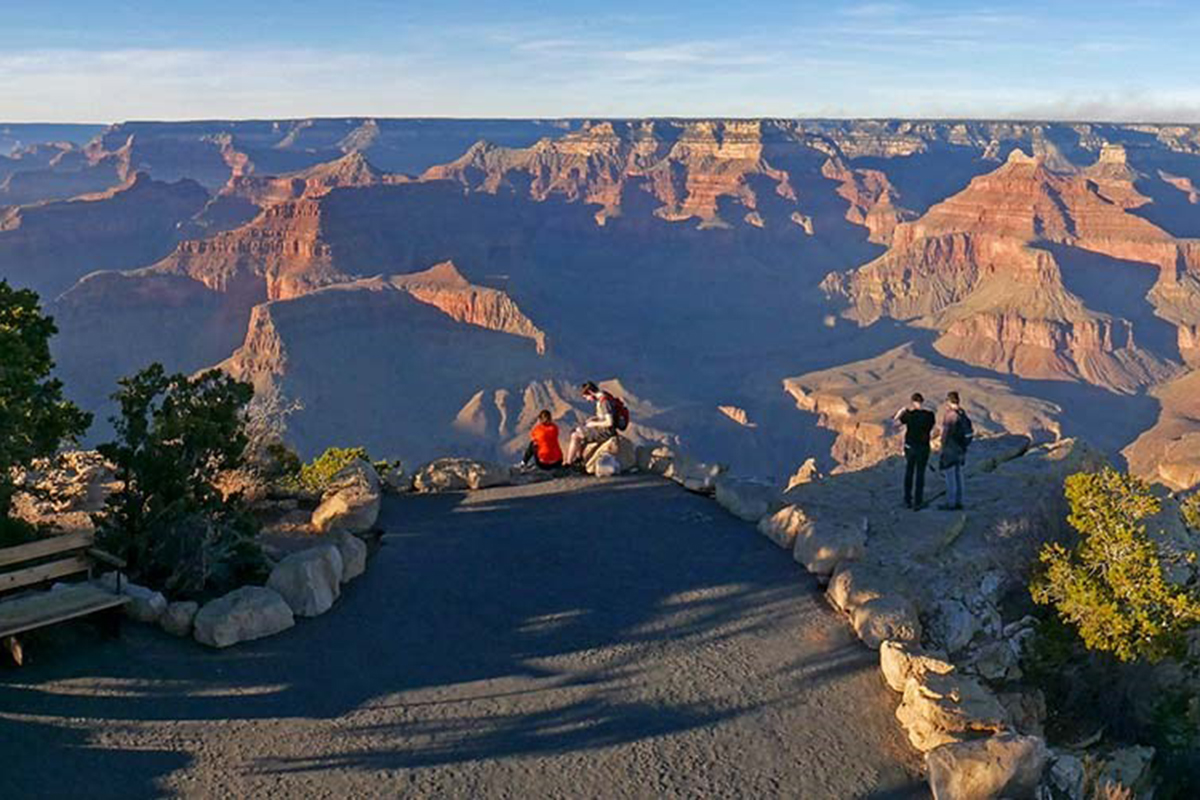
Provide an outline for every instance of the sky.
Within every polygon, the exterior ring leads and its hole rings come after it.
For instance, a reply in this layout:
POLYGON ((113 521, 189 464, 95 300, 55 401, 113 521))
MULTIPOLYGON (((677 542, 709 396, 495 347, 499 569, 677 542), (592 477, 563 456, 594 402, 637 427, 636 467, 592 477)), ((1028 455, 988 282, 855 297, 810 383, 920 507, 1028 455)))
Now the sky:
POLYGON ((447 0, 304 0, 272 4, 254 0, 102 0, 0 0, 0 122, 113 122, 132 119, 278 118, 324 116, 553 117, 967 117, 1200 122, 1200 3, 1190 0, 979 2, 946 0, 875 2, 784 0, 654 3, 637 0, 526 2, 447 0))

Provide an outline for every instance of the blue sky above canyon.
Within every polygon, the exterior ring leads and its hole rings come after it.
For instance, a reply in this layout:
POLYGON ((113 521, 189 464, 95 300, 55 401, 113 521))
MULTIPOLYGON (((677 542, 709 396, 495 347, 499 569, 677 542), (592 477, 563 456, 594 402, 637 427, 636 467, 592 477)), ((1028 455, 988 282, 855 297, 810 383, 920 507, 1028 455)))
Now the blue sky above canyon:
POLYGON ((55 121, 364 115, 489 117, 630 116, 849 116, 1018 117, 1199 122, 1200 5, 1162 0, 1105 3, 1070 0, 1039 4, 952 2, 694 2, 669 6, 630 2, 392 2, 349 0, 274 4, 235 2, 0 2, 0 121, 55 121))

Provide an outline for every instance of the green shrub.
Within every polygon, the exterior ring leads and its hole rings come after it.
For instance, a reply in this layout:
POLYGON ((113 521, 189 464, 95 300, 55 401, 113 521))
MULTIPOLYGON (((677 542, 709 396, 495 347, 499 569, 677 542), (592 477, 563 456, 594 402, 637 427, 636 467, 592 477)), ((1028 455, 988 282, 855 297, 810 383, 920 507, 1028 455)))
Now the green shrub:
POLYGON ((329 447, 319 456, 309 463, 301 466, 292 485, 300 490, 317 493, 324 492, 335 474, 355 461, 360 459, 370 462, 371 459, 364 447, 353 447, 349 448, 329 447))
POLYGON ((6 281, 0 280, 0 398, 0 544, 15 544, 33 537, 34 529, 23 521, 9 518, 17 488, 13 477, 16 470, 29 467, 34 459, 53 456, 64 441, 74 440, 89 428, 92 417, 63 398, 61 382, 50 378, 54 363, 50 355, 49 340, 58 331, 52 319, 42 313, 37 294, 33 291, 12 289, 6 281))
POLYGON ((215 485, 219 474, 242 466, 247 442, 242 411, 253 394, 252 388, 215 369, 192 378, 182 374, 167 375, 161 365, 156 364, 120 382, 121 389, 113 396, 120 404, 120 416, 113 419, 118 440, 101 446, 98 450, 116 466, 123 488, 109 498, 105 512, 97 516, 97 534, 100 545, 128 561, 131 578, 175 597, 200 599, 222 593, 240 584, 262 579, 267 563, 255 538, 259 527, 236 494, 224 499, 215 485))
POLYGON ((1066 479, 1066 494, 1071 510, 1068 520, 1080 537, 1072 549, 1056 543, 1046 545, 1040 553, 1041 569, 1030 586, 1035 602, 1053 606, 1063 620, 1076 629, 1088 648, 1111 653, 1124 662, 1142 659, 1154 662, 1183 652, 1185 631, 1200 622, 1200 602, 1188 590, 1169 584, 1163 574, 1158 547, 1147 534, 1143 520, 1159 512, 1161 505, 1143 481, 1107 468, 1099 473, 1079 473, 1066 479))
POLYGON ((1200 492, 1197 492, 1182 501, 1181 508, 1184 520, 1187 526, 1194 532, 1200 533, 1200 492))

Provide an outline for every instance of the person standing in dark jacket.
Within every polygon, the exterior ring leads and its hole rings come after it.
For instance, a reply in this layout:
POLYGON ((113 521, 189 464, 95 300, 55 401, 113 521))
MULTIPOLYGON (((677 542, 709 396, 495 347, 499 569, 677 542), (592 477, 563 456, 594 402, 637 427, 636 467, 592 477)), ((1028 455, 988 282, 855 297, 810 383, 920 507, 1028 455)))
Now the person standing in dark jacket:
POLYGON ((965 501, 964 471, 966 454, 972 435, 972 425, 961 405, 958 391, 950 391, 947 395, 947 401, 942 416, 940 437, 941 441, 941 451, 939 465, 945 479, 947 500, 938 507, 943 510, 961 510, 965 501))
POLYGON ((929 461, 931 449, 930 437, 935 425, 935 414, 923 407, 924 399, 920 393, 913 393, 909 406, 898 411, 893 420, 905 428, 905 438, 904 449, 906 464, 904 483, 904 506, 919 511, 924 501, 925 472, 929 461))

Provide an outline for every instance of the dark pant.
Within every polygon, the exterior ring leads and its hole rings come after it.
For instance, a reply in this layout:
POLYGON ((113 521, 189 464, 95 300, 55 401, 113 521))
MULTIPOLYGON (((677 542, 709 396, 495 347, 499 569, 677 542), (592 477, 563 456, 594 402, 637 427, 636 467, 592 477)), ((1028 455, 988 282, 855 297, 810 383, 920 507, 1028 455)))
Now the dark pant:
POLYGON ((905 444, 906 465, 904 483, 904 501, 906 505, 913 505, 920 506, 923 502, 925 475, 930 455, 930 447, 909 445, 905 444))
POLYGON ((555 469, 562 466, 562 461, 551 463, 543 463, 536 457, 537 449, 535 442, 530 442, 525 452, 522 462, 527 464, 533 460, 539 468, 545 470, 555 469))

